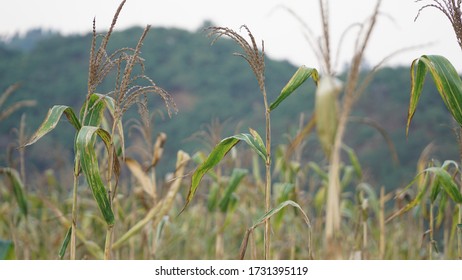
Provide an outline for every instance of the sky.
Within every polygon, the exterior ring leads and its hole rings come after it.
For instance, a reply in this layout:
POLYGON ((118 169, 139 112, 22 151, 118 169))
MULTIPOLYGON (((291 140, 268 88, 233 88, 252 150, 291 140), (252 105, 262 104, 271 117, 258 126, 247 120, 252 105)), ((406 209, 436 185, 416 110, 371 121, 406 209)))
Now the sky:
MULTIPOLYGON (((289 60, 292 64, 319 68, 319 64, 304 36, 304 29, 301 23, 281 7, 286 7, 294 11, 310 29, 315 36, 321 36, 321 29, 318 0, 234 0, 230 1, 208 0, 181 1, 177 0, 128 0, 124 7, 117 23, 116 30, 121 30, 135 25, 142 26, 149 24, 153 26, 174 27, 196 31, 206 19, 212 21, 215 25, 228 27, 237 30, 244 24, 249 27, 258 41, 264 40, 266 54, 273 59, 289 60)), ((391 54, 401 49, 413 49, 404 52, 400 52, 387 61, 387 66, 410 65, 413 60, 424 54, 435 54, 444 55, 455 65, 458 70, 462 70, 462 54, 449 21, 441 12, 432 8, 425 9, 416 21, 413 21, 422 5, 432 1, 425 1, 417 3, 413 0, 383 0, 377 25, 365 54, 368 65, 373 66, 391 54)), ((91 31, 93 18, 96 17, 97 29, 103 31, 109 27, 114 13, 120 2, 119 0, 45 0, 35 1, 18 0, 14 1, 0 0, 4 2, 0 11, 0 36, 6 38, 18 32, 23 35, 27 30, 39 27, 56 30, 64 34, 85 33, 91 31)), ((331 37, 333 53, 340 53, 335 69, 339 72, 352 56, 354 43, 358 29, 350 29, 339 47, 339 42, 344 30, 352 24, 366 22, 377 2, 373 0, 329 0, 331 37)))

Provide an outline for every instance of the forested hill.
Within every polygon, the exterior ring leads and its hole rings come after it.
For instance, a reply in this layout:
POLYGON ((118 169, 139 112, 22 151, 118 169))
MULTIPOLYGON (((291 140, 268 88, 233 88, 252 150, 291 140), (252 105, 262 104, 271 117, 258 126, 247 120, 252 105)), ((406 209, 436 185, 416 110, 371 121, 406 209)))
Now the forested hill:
MULTIPOLYGON (((149 33, 142 48, 142 56, 145 60, 146 74, 172 95, 178 106, 179 112, 170 118, 166 115, 162 100, 156 96, 149 97, 150 110, 155 113, 152 128, 153 139, 160 131, 167 132, 166 152, 164 160, 165 171, 173 168, 176 151, 183 149, 190 153, 207 148, 202 141, 204 136, 194 137, 198 132, 212 128, 218 132, 221 126, 221 138, 237 131, 246 132, 249 126, 263 133, 264 115, 262 100, 255 78, 244 60, 231 54, 238 50, 230 40, 220 40, 211 47, 209 38, 201 31, 195 33, 177 29, 153 28, 149 33), (222 124, 217 126, 215 120, 222 124)), ((387 68, 380 71, 353 111, 354 116, 348 128, 346 144, 355 150, 370 182, 392 188, 401 186, 412 179, 419 155, 432 140, 438 146, 432 156, 440 160, 457 159, 458 154, 455 139, 450 128, 450 118, 441 100, 430 83, 426 86, 407 141, 405 137, 405 123, 409 95, 410 77, 408 68, 387 68), (399 164, 394 163, 387 145, 380 133, 375 129, 358 121, 365 117, 381 126, 393 140, 399 156, 399 164)), ((23 38, 19 37, 0 45, 0 93, 13 83, 20 82, 21 86, 0 109, 18 100, 33 99, 37 101, 37 106, 19 111, 0 123, 0 165, 5 165, 7 160, 7 150, 17 139, 13 130, 19 127, 19 122, 22 113, 26 113, 27 133, 32 133, 44 118, 48 109, 56 104, 69 105, 77 110, 83 102, 87 89, 88 63, 91 35, 62 36, 56 33, 33 31, 23 38)), ((311 81, 301 88, 275 111, 272 117, 275 145, 287 143, 286 134, 292 135, 299 125, 300 113, 305 115, 305 123, 312 113, 314 101, 314 85, 311 81)), ((58 129, 27 151, 29 169, 38 170, 59 166, 59 162, 70 162, 72 147, 73 130, 69 124, 62 120, 58 129)), ((266 81, 270 101, 274 99, 298 67, 284 61, 276 61, 266 58, 266 81)), ((114 33, 108 49, 135 46, 142 32, 140 27, 114 33)), ((304 149, 305 161, 320 161, 321 153, 315 137, 311 136, 304 149)), ((114 86, 110 78, 97 89, 102 93, 108 92, 114 86)), ((130 116, 136 116, 136 107, 124 120, 128 128, 133 123, 130 116)), ((135 135, 134 130, 126 129, 127 139, 135 135)))

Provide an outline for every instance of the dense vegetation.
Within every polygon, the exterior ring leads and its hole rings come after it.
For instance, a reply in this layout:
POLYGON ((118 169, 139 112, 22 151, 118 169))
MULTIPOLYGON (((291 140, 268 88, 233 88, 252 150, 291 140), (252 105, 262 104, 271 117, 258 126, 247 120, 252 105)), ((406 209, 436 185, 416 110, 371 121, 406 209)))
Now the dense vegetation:
MULTIPOLYGON (((170 119, 162 110, 162 100, 153 100, 149 103, 155 115, 153 134, 164 132, 168 135, 165 158, 172 158, 161 171, 168 171, 174 164, 174 155, 180 148, 192 153, 203 145, 197 135, 197 131, 203 130, 215 120, 226 123, 220 136, 230 135, 236 126, 255 127, 265 121, 261 117, 263 109, 254 93, 259 87, 254 81, 250 69, 243 67, 242 62, 230 55, 237 50, 232 42, 220 41, 212 48, 202 29, 194 33, 176 29, 155 28, 147 37, 142 50, 143 56, 147 60, 146 72, 171 93, 179 107, 179 113, 170 119)), ((436 159, 455 159, 458 153, 451 128, 446 125, 450 119, 442 103, 435 94, 424 93, 420 105, 425 113, 418 114, 412 128, 412 135, 406 139, 404 130, 410 84, 408 67, 381 69, 354 110, 354 116, 366 117, 378 123, 389 134, 398 152, 399 164, 394 163, 388 146, 378 130, 354 120, 350 123, 346 141, 357 153, 366 172, 377 186, 383 185, 390 190, 405 185, 415 172, 415 164, 424 147, 433 141, 437 147, 434 153, 436 159)), ((20 82, 21 86, 9 102, 31 97, 38 102, 37 106, 26 110, 28 131, 35 129, 40 123, 47 110, 55 104, 68 104, 75 107, 83 101, 86 86, 88 62, 88 50, 91 39, 89 35, 61 36, 55 33, 34 31, 0 46, 0 88, 4 90, 12 83, 20 82)), ((292 135, 299 126, 300 113, 304 113, 306 123, 314 108, 314 85, 308 85, 302 88, 275 113, 273 124, 275 133, 292 135)), ((28 150, 31 170, 41 171, 55 167, 56 162, 70 161, 69 148, 65 145, 72 136, 70 129, 67 133, 51 134, 48 140, 28 150), (44 151, 50 156, 45 158, 38 155, 37 150, 44 151)), ((268 92, 273 100, 297 67, 285 61, 275 61, 267 59, 267 82, 268 92)), ((18 113, 2 122, 0 144, 4 152, 16 136, 11 131, 19 125, 18 121, 22 112, 18 113)), ((133 28, 114 34, 109 48, 117 49, 127 44, 135 44, 141 28, 133 28)), ((304 160, 312 162, 323 158, 314 136, 304 150, 304 160)), ((112 85, 110 81, 98 88, 101 93, 107 92, 112 85)), ((5 151, 1 156, 0 163, 6 165, 5 151)), ((127 116, 124 121, 129 122, 131 117, 127 116)), ((426 91, 435 91, 429 86, 426 91)))

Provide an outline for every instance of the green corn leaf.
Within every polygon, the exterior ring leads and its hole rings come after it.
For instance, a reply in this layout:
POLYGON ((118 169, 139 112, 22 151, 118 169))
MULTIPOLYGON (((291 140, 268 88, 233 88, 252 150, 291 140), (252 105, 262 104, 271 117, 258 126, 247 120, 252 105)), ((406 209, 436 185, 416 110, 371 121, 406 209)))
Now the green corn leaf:
POLYGON ((58 255, 60 259, 63 259, 64 256, 71 238, 72 228, 73 227, 69 227, 69 228, 66 234, 60 249, 58 255))
MULTIPOLYGON (((425 186, 420 188, 419 192, 415 198, 405 206, 394 213, 389 217, 387 218, 386 222, 388 222, 397 217, 400 216, 406 212, 413 208, 421 202, 423 197, 424 197, 426 191, 426 187, 425 186)), ((422 171, 414 177, 414 178, 402 191, 402 193, 412 186, 419 178, 419 176, 423 175, 426 171, 422 171)))
POLYGON ((207 201, 207 208, 209 212, 214 212, 217 206, 218 202, 218 197, 219 187, 217 183, 213 183, 211 189, 210 189, 207 201))
POLYGON ((442 193, 440 201, 438 207, 438 212, 436 220, 436 226, 437 228, 441 226, 441 225, 444 220, 446 214, 448 202, 448 195, 444 193, 442 193))
POLYGON ((94 147, 95 141, 95 135, 99 135, 108 149, 110 147, 111 139, 110 135, 104 130, 100 128, 91 126, 83 126, 78 133, 76 141, 76 146, 77 152, 80 158, 82 169, 88 184, 103 216, 107 224, 110 225, 114 224, 114 215, 110 205, 109 198, 99 172, 99 168, 97 158, 94 147))
MULTIPOLYGON (((295 185, 291 183, 279 183, 274 184, 274 189, 280 189, 279 195, 277 198, 277 203, 282 203, 282 202, 290 200, 293 196, 292 194, 294 193, 295 185)), ((276 228, 280 227, 282 222, 285 215, 284 210, 280 211, 276 215, 274 223, 276 228)))
POLYGON ((1 240, 0 238, 0 260, 12 260, 16 259, 16 258, 14 250, 14 245, 12 241, 6 240, 1 240))
POLYGON ((73 111, 69 106, 59 105, 55 105, 49 110, 45 119, 41 125, 26 144, 23 145, 26 146, 33 144, 56 127, 63 113, 64 113, 67 118, 72 125, 78 130, 82 127, 77 117, 73 111))
POLYGON ((251 134, 247 134, 243 133, 229 137, 225 138, 218 144, 214 148, 207 158, 200 165, 192 175, 191 184, 186 200, 185 206, 183 208, 180 213, 185 209, 190 202, 194 196, 201 181, 203 177, 207 172, 218 164, 224 157, 235 145, 241 141, 245 142, 261 157, 266 161, 267 157, 266 149, 261 138, 256 131, 251 129, 251 134))
POLYGON ((91 94, 85 102, 80 110, 79 119, 83 126, 99 126, 102 122, 104 110, 106 106, 102 96, 95 94, 91 94))
POLYGON ((442 188, 449 196, 455 203, 460 204, 462 203, 462 195, 460 192, 456 183, 450 174, 444 169, 440 167, 431 167, 424 170, 427 172, 431 172, 435 174, 436 175, 436 179, 442 188))
MULTIPOLYGON (((198 165, 202 164, 206 159, 206 155, 202 152, 198 151, 200 152, 195 153, 192 158, 193 162, 198 165)), ((213 170, 209 170, 208 173, 208 174, 215 182, 218 181, 218 176, 213 170)))
MULTIPOLYGON (((92 126, 100 126, 101 122, 102 122, 104 110, 107 108, 113 119, 116 119, 116 111, 115 100, 111 97, 107 95, 100 94, 94 93, 90 97, 84 104, 81 109, 80 114, 80 119, 83 125, 92 126), (85 120, 82 121, 85 110, 87 110, 85 120)), ((122 155, 123 159, 125 157, 123 125, 121 119, 117 117, 117 123, 116 125, 121 144, 120 145, 122 155)))
POLYGON ((459 167, 458 163, 452 160, 446 160, 442 163, 444 164, 440 167, 446 170, 448 170, 448 169, 451 165, 455 166, 453 167, 458 170, 459 169, 458 165, 459 167))
POLYGON ((269 219, 273 216, 279 212, 284 208, 288 206, 291 206, 295 208, 300 211, 302 215, 301 215, 305 223, 309 229, 308 237, 309 249, 310 250, 309 254, 311 257, 311 223, 308 217, 299 204, 290 200, 288 200, 281 203, 276 207, 266 212, 263 216, 259 218, 255 224, 247 230, 243 240, 241 244, 239 256, 240 260, 244 259, 250 235, 257 227, 265 223, 265 221, 269 219))
POLYGON ((345 145, 342 146, 342 147, 347 153, 349 157, 351 163, 354 169, 357 176, 361 179, 362 177, 362 169, 357 156, 353 149, 345 145))
POLYGON ((235 168, 232 172, 231 176, 230 181, 225 191, 223 198, 220 200, 219 205, 220 209, 223 213, 227 212, 231 199, 231 198, 233 194, 236 190, 243 178, 248 174, 248 170, 244 169, 235 168))
MULTIPOLYGON (((116 125, 120 141, 120 146, 122 158, 125 158, 125 143, 123 125, 121 118, 117 118, 118 120, 116 125)), ((95 95, 102 96, 107 108, 113 119, 116 119, 116 110, 115 101, 112 97, 105 95, 97 94, 95 95)))
POLYGON ((324 185, 317 191, 314 197, 313 201, 315 208, 318 212, 321 212, 322 210, 326 205, 327 195, 326 186, 324 185))
POLYGON ((211 169, 217 165, 224 157, 224 156, 241 140, 233 136, 224 139, 216 146, 205 160, 195 171, 192 176, 189 192, 187 196, 185 205, 180 213, 185 209, 194 196, 196 192, 200 182, 205 174, 211 169))
MULTIPOLYGON (((280 190, 281 190, 277 199, 278 202, 280 203, 287 200, 290 200, 290 197, 292 197, 294 193, 295 187, 296 186, 292 183, 281 183, 278 185, 280 190)), ((275 183, 275 187, 277 186, 275 183)))
POLYGON ((288 206, 291 206, 299 210, 302 214, 303 219, 308 227, 311 227, 311 223, 308 217, 303 210, 299 204, 291 200, 288 200, 281 203, 276 207, 272 209, 266 213, 261 217, 258 220, 253 226, 254 227, 264 223, 265 221, 269 219, 274 215, 276 214, 284 208, 288 206))
MULTIPOLYGON (((429 172, 434 174, 435 176, 432 183, 430 197, 432 202, 435 201, 440 190, 442 188, 454 202, 459 204, 462 203, 462 195, 458 189, 457 185, 454 180, 451 176, 444 168, 440 167, 430 167, 417 174, 415 178, 403 189, 403 192, 413 185, 421 175, 429 172)), ((393 214, 388 218, 386 222, 387 222, 398 216, 399 216, 408 211, 420 203, 425 194, 426 190, 426 185, 420 188, 419 192, 415 198, 405 206, 393 214)))
POLYGON ((315 83, 317 84, 319 78, 317 70, 313 68, 307 68, 306 66, 302 66, 298 68, 298 69, 285 86, 281 91, 280 95, 277 98, 270 106, 271 111, 278 107, 281 102, 285 99, 299 87, 311 76, 315 83))
POLYGON ((418 102, 420 98, 427 72, 430 71, 435 85, 447 108, 458 123, 462 126, 462 82, 457 72, 453 66, 445 57, 436 55, 424 55, 412 62, 411 69, 411 90, 406 129, 406 135, 408 135, 409 127, 416 110, 418 102))
POLYGON ((431 181, 430 190, 430 196, 429 196, 431 204, 432 202, 433 204, 436 200, 441 191, 441 184, 440 184, 438 176, 434 176, 431 181))
POLYGON ((356 173, 354 167, 349 165, 348 165, 343 168, 343 174, 340 182, 342 187, 343 188, 350 184, 353 178, 353 174, 356 173))
POLYGON ((251 134, 243 133, 237 135, 231 136, 233 137, 240 140, 245 141, 265 162, 267 159, 267 153, 266 148, 261 138, 257 132, 252 129, 250 129, 251 134))
POLYGON ((327 182, 328 180, 328 173, 323 170, 322 169, 317 163, 313 162, 309 162, 308 165, 308 167, 314 171, 322 180, 322 181, 327 182))
POLYGON ((27 217, 28 211, 28 207, 26 198, 23 191, 24 187, 19 174, 15 169, 9 168, 0 168, 0 174, 6 174, 12 185, 14 195, 17 202, 20 210, 23 215, 27 217))

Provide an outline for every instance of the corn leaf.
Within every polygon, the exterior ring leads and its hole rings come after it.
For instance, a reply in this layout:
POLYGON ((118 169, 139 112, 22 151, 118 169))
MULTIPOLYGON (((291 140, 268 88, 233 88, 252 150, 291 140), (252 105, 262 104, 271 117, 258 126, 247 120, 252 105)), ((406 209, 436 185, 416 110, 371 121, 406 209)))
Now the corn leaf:
MULTIPOLYGON (((78 239, 82 242, 89 253, 96 259, 102 259, 104 258, 104 254, 102 249, 94 241, 88 240, 86 238, 82 231, 77 228, 76 229, 75 233, 78 239)), ((69 228, 71 227, 71 221, 69 221, 63 213, 58 209, 54 203, 52 203, 46 199, 44 199, 44 202, 48 207, 55 215, 55 217, 57 217, 59 221, 64 227, 69 228)))
POLYGON ((9 168, 0 168, 0 174, 6 174, 12 185, 14 195, 17 202, 20 210, 23 215, 27 217, 28 211, 28 207, 26 198, 23 191, 24 187, 19 174, 15 169, 9 168))
POLYGON ((14 250, 14 245, 12 241, 6 240, 1 240, 0 238, 0 260, 12 260, 16 259, 16 258, 14 250))
POLYGON ((251 134, 242 133, 240 134, 225 138, 218 144, 214 148, 205 161, 201 163, 201 164, 192 175, 191 184, 186 200, 185 206, 183 208, 180 213, 185 209, 190 202, 194 196, 201 181, 203 177, 207 172, 218 164, 224 157, 235 145, 241 141, 246 142, 262 159, 266 161, 267 155, 266 149, 261 138, 256 131, 251 129, 251 134))
POLYGON ((220 209, 223 213, 227 212, 231 199, 231 198, 233 194, 236 190, 243 178, 248 174, 248 170, 244 169, 235 168, 232 172, 230 181, 225 191, 223 198, 220 200, 219 205, 220 209))
POLYGON ((63 259, 64 256, 71 238, 72 228, 73 227, 69 227, 59 251, 58 255, 60 259, 63 259))
POLYGON ((243 133, 237 135, 231 136, 233 137, 240 140, 245 141, 265 162, 267 159, 267 153, 266 148, 261 138, 257 132, 251 129, 250 130, 251 134, 243 133))
POLYGON ((185 209, 194 196, 196 192, 200 182, 205 174, 211 169, 217 165, 224 157, 224 156, 241 140, 233 136, 224 139, 214 148, 207 158, 195 171, 192 176, 189 192, 187 196, 185 205, 180 213, 185 209))
POLYGON ((299 204, 290 200, 288 200, 281 203, 276 207, 270 210, 257 220, 255 224, 247 230, 243 240, 241 244, 240 250, 239 257, 242 260, 245 256, 246 251, 249 238, 254 229, 263 224, 274 215, 281 211, 284 208, 288 206, 292 206, 301 212, 303 220, 308 227, 309 228, 309 232, 308 236, 309 240, 308 242, 310 247, 309 248, 310 251, 309 254, 311 257, 311 223, 308 217, 299 204))
MULTIPOLYGON (((460 204, 462 203, 462 195, 458 189, 457 185, 451 175, 442 167, 430 167, 417 174, 415 178, 404 188, 402 192, 406 191, 410 187, 417 181, 420 176, 426 173, 433 173, 434 177, 431 185, 430 198, 433 203, 436 199, 441 189, 443 189, 447 194, 455 203, 460 204)), ((388 218, 386 222, 390 221, 396 217, 401 215, 408 211, 420 203, 426 191, 426 185, 420 188, 419 192, 415 198, 405 206, 397 211, 388 218)))
POLYGON ((436 200, 441 191, 441 185, 439 181, 438 176, 433 176, 433 177, 430 182, 430 194, 429 198, 431 203, 434 203, 436 200))
POLYGON ((218 200, 219 188, 218 184, 214 182, 211 187, 207 200, 207 208, 209 212, 214 212, 218 204, 218 200))
POLYGON ((257 227, 257 226, 262 224, 267 220, 271 218, 272 216, 276 214, 284 208, 288 206, 291 206, 297 209, 302 213, 302 217, 308 227, 311 227, 311 223, 308 217, 299 204, 291 200, 288 200, 281 203, 276 207, 272 209, 259 218, 255 224, 254 223, 253 228, 257 227))
POLYGON ((441 197, 438 207, 438 212, 436 220, 436 226, 437 228, 441 226, 441 225, 444 220, 446 214, 448 202, 448 195, 442 192, 441 197))
MULTIPOLYGON (((295 185, 292 183, 279 183, 274 184, 274 189, 278 189, 279 188, 281 190, 279 195, 277 198, 277 203, 281 203, 285 201, 287 201, 294 197, 293 192, 294 194, 295 185)), ((284 210, 283 210, 278 213, 277 214, 274 220, 275 220, 275 228, 279 228, 282 222, 285 215, 284 210)))
POLYGON ((352 166, 348 165, 343 168, 343 172, 340 184, 343 187, 341 188, 345 187, 350 184, 353 178, 353 174, 356 173, 355 170, 356 169, 352 166))
POLYGON ((78 130, 82 127, 77 117, 71 107, 62 105, 55 105, 49 110, 45 119, 41 125, 26 144, 23 145, 26 146, 33 144, 56 127, 63 113, 64 113, 67 118, 72 125, 78 130))
POLYGON ((438 167, 430 167, 425 170, 426 172, 430 172, 434 173, 436 177, 435 179, 438 183, 455 203, 460 204, 462 203, 462 195, 459 190, 456 183, 452 177, 444 168, 438 167))
POLYGON ((285 99, 291 94, 299 87, 311 76, 315 83, 317 84, 319 78, 317 70, 313 68, 307 68, 306 66, 302 66, 298 68, 298 69, 281 91, 280 95, 279 95, 275 101, 271 103, 270 108, 271 111, 277 108, 281 102, 285 99))
POLYGON ((411 90, 406 129, 406 135, 408 135, 409 127, 416 110, 418 102, 420 98, 427 72, 430 71, 435 85, 447 108, 459 125, 462 125, 462 81, 454 67, 445 57, 436 55, 425 55, 413 61, 411 68, 411 90))
POLYGON ((315 162, 309 162, 308 165, 308 167, 314 171, 322 180, 323 182, 327 182, 328 180, 328 175, 326 171, 322 170, 322 168, 315 162))
POLYGON ((83 126, 98 126, 101 124, 105 107, 105 103, 103 102, 102 97, 96 94, 91 94, 85 102, 80 110, 79 119, 83 126))
MULTIPOLYGON (((420 203, 425 194, 426 190, 426 186, 424 186, 420 188, 419 192, 413 200, 406 205, 400 209, 398 210, 389 217, 387 219, 385 222, 387 223, 393 219, 399 216, 400 216, 414 207, 420 203)), ((405 192, 408 188, 409 188, 416 182, 417 182, 420 176, 426 172, 424 171, 419 173, 418 173, 410 183, 403 189, 401 193, 405 192)))
MULTIPOLYGON (((80 119, 83 125, 92 126, 100 126, 103 116, 104 110, 107 108, 113 119, 116 119, 115 100, 111 97, 107 95, 100 94, 94 93, 90 97, 84 104, 81 109, 80 114, 80 119), (87 113, 84 120, 82 122, 83 116, 87 107, 87 113)), ((122 121, 119 117, 116 125, 120 141, 120 146, 123 158, 125 157, 123 125, 122 126, 122 121)))
POLYGON ((345 145, 342 146, 342 147, 347 153, 349 157, 351 163, 354 169, 357 176, 361 179, 362 177, 362 169, 357 156, 353 149, 345 145))
POLYGON ((83 126, 77 135, 76 144, 77 153, 79 154, 82 168, 87 182, 102 214, 107 224, 110 225, 114 224, 114 215, 112 211, 107 192, 99 173, 99 168, 97 158, 94 147, 95 141, 95 135, 99 135, 108 149, 110 147, 111 139, 110 135, 104 130, 100 128, 91 126, 83 126))

